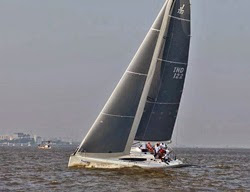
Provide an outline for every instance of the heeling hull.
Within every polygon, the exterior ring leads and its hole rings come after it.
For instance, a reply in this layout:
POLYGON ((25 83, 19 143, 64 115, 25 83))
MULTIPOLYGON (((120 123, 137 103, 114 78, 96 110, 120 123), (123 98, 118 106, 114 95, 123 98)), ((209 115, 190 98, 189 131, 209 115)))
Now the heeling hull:
POLYGON ((123 156, 116 158, 105 159, 84 157, 78 154, 76 154, 70 156, 70 161, 69 159, 68 167, 74 167, 95 168, 111 169, 124 168, 132 167, 149 168, 158 168, 179 167, 183 167, 183 162, 179 160, 176 160, 172 161, 168 164, 165 163, 158 159, 153 159, 155 158, 151 155, 147 154, 145 156, 139 155, 138 154, 138 158, 145 158, 148 160, 142 161, 136 161, 120 160, 120 158, 136 158, 136 156, 123 156))

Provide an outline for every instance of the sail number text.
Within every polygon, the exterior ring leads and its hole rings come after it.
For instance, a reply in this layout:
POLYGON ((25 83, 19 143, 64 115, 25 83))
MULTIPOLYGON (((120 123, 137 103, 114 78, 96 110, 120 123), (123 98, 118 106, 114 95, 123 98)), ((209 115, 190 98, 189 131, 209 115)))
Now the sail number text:
POLYGON ((174 67, 173 74, 174 72, 173 79, 183 79, 184 75, 185 68, 179 67, 174 67))

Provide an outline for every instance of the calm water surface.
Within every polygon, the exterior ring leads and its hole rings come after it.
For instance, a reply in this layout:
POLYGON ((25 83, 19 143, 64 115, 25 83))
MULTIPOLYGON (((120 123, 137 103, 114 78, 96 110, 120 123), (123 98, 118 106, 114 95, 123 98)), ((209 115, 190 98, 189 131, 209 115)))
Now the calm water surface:
POLYGON ((195 165, 191 167, 175 169, 155 170, 147 170, 136 168, 113 170, 83 169, 71 169, 67 168, 68 159, 70 154, 74 151, 75 147, 55 147, 50 150, 39 150, 34 147, 0 147, 0 192, 11 191, 90 191, 135 191, 133 192, 142 191, 228 191, 250 191, 250 150, 228 149, 176 149, 177 155, 188 163, 195 165))

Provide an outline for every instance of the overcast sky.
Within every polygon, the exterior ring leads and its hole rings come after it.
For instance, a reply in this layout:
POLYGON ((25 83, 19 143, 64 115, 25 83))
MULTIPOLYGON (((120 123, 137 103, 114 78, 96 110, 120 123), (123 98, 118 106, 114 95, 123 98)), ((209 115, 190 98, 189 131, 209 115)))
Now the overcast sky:
MULTIPOLYGON (((94 0, 88 1, 76 0, 72 1, 68 0, 0 0, 0 135, 13 133, 19 131, 40 135, 46 137, 67 137, 80 141, 85 135, 100 111, 125 70, 163 4, 165 0, 94 0)), ((250 147, 250 50, 250 29, 249 0, 192 0, 192 34, 189 64, 184 92, 173 139, 180 146, 250 147)))

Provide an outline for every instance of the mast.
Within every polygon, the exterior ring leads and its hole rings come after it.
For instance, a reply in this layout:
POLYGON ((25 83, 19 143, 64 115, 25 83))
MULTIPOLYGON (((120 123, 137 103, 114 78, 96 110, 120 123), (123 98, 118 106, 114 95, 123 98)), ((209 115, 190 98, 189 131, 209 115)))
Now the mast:
POLYGON ((167 3, 166 8, 163 19, 160 29, 150 29, 153 30, 158 30, 159 34, 151 63, 146 81, 142 94, 138 108, 136 114, 132 127, 128 140, 125 150, 126 155, 127 153, 128 155, 130 151, 140 122, 146 102, 147 98, 152 82, 156 67, 163 43, 164 37, 165 34, 168 29, 169 21, 169 16, 170 12, 173 2, 173 0, 169 0, 165 2, 167 3))

